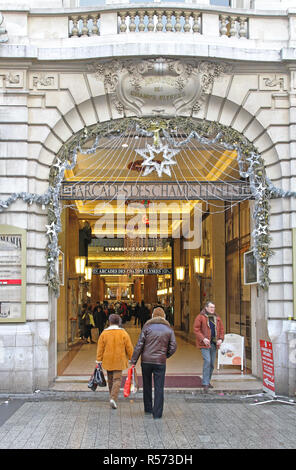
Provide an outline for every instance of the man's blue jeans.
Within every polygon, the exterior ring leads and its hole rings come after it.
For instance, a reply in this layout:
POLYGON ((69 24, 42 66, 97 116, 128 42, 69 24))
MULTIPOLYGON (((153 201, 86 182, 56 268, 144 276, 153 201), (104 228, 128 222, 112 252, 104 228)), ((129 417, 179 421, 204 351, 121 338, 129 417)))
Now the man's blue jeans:
POLYGON ((203 371, 203 376, 202 385, 209 385, 211 379, 215 364, 216 354, 216 344, 212 343, 211 344, 210 348, 201 348, 202 355, 204 360, 203 371))

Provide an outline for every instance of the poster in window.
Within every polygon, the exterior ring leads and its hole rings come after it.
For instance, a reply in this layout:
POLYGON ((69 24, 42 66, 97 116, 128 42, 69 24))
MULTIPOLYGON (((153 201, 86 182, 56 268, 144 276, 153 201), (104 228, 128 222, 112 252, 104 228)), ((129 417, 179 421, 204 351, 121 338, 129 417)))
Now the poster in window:
POLYGON ((25 322, 26 281, 26 234, 25 230, 15 227, 4 225, 0 225, 0 322, 25 322))
POLYGON ((259 281, 259 267, 256 258, 255 258, 253 250, 244 253, 244 284, 248 285, 253 284, 257 284, 259 281))

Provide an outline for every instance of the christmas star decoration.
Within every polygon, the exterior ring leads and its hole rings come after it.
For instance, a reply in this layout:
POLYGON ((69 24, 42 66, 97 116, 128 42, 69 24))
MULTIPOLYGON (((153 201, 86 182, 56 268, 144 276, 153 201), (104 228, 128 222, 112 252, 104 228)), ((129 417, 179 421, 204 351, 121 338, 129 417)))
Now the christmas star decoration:
POLYGON ((251 169, 256 165, 259 163, 258 160, 258 155, 253 152, 252 152, 250 156, 246 158, 246 161, 250 162, 249 163, 249 169, 251 169))
POLYGON ((164 146, 161 142, 159 146, 147 144, 146 149, 135 149, 138 154, 145 160, 142 165, 145 169, 143 175, 144 176, 148 175, 155 170, 160 178, 163 172, 164 173, 171 177, 171 170, 170 166, 178 163, 172 158, 180 151, 177 149, 173 149, 169 148, 167 144, 164 146), (155 154, 161 154, 162 152, 163 159, 160 163, 154 160, 155 154))
POLYGON ((63 164, 63 163, 57 156, 57 160, 53 165, 53 167, 55 167, 59 169, 61 169, 61 168, 63 164))
POLYGON ((264 193, 266 190, 266 184, 265 186, 264 182, 260 182, 257 186, 256 189, 256 193, 259 195, 265 194, 264 193))
POLYGON ((55 228, 55 223, 53 222, 49 225, 45 225, 45 226, 47 229, 47 235, 54 234, 56 233, 55 228))
POLYGON ((261 226, 263 225, 259 226, 256 230, 255 228, 255 235, 259 236, 264 235, 268 235, 268 227, 266 226, 261 226))

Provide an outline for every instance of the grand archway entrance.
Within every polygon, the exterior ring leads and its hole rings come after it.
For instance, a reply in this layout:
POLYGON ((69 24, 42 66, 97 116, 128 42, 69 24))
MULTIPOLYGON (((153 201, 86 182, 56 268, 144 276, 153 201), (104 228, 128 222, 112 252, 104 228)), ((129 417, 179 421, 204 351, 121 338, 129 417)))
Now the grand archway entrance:
MULTIPOLYGON (((81 326, 78 319, 83 305, 100 303, 120 310, 127 308, 126 324, 136 340, 139 331, 135 330, 134 306, 142 301, 150 308, 159 303, 165 307, 182 345, 179 353, 185 352, 187 365, 190 361, 193 365, 188 374, 202 371, 186 356, 188 347, 192 347, 191 354, 197 355, 194 345, 193 321, 206 300, 213 300, 228 332, 245 336, 246 366, 251 367, 251 288, 244 278, 244 253, 250 252, 252 247, 251 236, 250 207, 256 197, 256 183, 253 169, 264 171, 260 159, 250 144, 237 133, 210 123, 201 123, 185 120, 127 120, 86 129, 61 151, 53 167, 52 178, 57 176, 59 168, 64 167, 65 173, 60 189, 59 198, 63 205, 62 218, 62 231, 60 235, 61 265, 67 266, 63 273, 58 304, 58 349, 60 356, 57 375, 75 375, 74 369, 67 369, 81 344, 81 326), (84 259, 86 269, 78 273, 75 263, 77 258, 84 259), (252 172, 247 158, 252 158, 252 172)), ((84 346, 83 361, 95 360, 95 347, 84 346)), ((181 374, 185 367, 182 357, 178 369, 174 367, 173 374, 181 374)))

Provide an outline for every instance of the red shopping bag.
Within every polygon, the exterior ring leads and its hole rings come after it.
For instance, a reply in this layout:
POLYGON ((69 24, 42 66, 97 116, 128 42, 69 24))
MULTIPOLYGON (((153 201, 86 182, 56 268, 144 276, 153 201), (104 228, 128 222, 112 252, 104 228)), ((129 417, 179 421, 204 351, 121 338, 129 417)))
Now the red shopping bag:
POLYGON ((130 395, 132 382, 133 376, 133 371, 135 367, 133 364, 128 370, 127 377, 125 381, 125 382, 123 390, 124 397, 128 397, 130 395))

